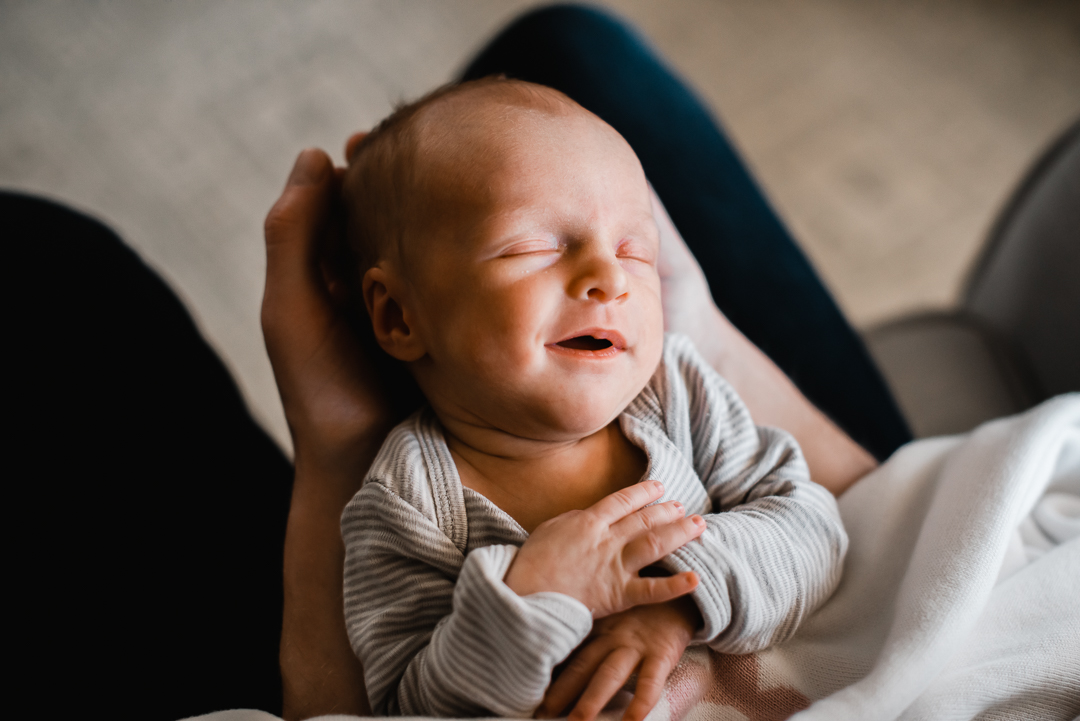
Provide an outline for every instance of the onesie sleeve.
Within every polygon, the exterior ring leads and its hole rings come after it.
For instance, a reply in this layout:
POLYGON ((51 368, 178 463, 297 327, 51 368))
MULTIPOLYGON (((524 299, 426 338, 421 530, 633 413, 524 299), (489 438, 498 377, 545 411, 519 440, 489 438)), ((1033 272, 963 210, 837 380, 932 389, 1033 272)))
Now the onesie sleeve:
POLYGON ((512 544, 481 547, 464 556, 433 522, 381 484, 369 481, 346 507, 341 523, 346 549, 345 586, 345 615, 350 641, 363 666, 372 709, 377 714, 459 717, 493 714, 509 717, 530 717, 541 702, 555 666, 585 639, 592 626, 591 612, 577 600, 560 593, 539 593, 519 598, 502 580, 518 549, 512 544))
POLYGON ((669 383, 683 383, 684 413, 696 472, 709 497, 711 512, 705 513, 706 531, 698 538, 668 556, 663 563, 671 572, 696 571, 701 580, 693 595, 705 621, 698 638, 716 650, 729 653, 752 653, 790 637, 803 619, 829 597, 839 581, 848 541, 834 496, 812 480, 800 449, 793 437, 782 430, 753 425, 749 412, 733 389, 700 356, 687 339, 676 337, 667 355, 669 383))

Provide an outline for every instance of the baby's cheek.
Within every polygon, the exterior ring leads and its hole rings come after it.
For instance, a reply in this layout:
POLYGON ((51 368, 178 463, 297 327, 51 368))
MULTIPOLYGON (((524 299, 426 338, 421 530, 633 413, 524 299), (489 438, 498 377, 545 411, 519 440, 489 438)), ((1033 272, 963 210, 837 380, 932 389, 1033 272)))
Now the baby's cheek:
POLYGON ((644 292, 639 309, 639 316, 641 320, 643 336, 648 338, 650 343, 657 352, 657 361, 659 357, 659 350, 662 346, 664 329, 664 323, 662 305, 659 294, 659 289, 654 293, 644 292))
POLYGON ((452 337, 448 339, 454 348, 453 354, 467 369, 468 374, 498 384, 502 379, 515 377, 527 362, 520 343, 516 343, 514 328, 518 326, 511 313, 506 313, 504 309, 490 308, 455 318, 453 328, 447 328, 452 337))
POLYGON ((647 384, 660 362, 663 352, 663 341, 664 333, 662 312, 657 311, 643 320, 647 327, 642 334, 644 341, 641 345, 639 379, 642 387, 647 384))

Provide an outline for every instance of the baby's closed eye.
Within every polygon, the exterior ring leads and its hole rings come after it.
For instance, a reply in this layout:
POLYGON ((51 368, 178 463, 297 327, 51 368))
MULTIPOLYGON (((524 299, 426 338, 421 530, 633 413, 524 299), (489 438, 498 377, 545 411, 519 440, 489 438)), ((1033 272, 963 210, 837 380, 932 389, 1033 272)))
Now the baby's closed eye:
POLYGON ((559 250, 559 244, 555 239, 547 238, 531 238, 529 239, 515 242, 500 251, 499 257, 509 257, 539 253, 555 252, 559 250))
POLYGON ((657 248, 655 243, 631 237, 621 240, 616 249, 616 254, 618 258, 623 259, 640 261, 651 265, 655 263, 657 259, 657 248))

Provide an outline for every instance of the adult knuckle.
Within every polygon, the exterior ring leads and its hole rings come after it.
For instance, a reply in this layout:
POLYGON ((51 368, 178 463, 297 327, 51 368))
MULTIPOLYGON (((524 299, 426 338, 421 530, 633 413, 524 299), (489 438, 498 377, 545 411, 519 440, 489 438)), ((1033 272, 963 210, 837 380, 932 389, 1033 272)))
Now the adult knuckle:
POLYGON ((296 225, 295 219, 285 206, 280 201, 272 207, 265 218, 263 226, 265 235, 268 240, 272 240, 289 233, 295 229, 296 225))

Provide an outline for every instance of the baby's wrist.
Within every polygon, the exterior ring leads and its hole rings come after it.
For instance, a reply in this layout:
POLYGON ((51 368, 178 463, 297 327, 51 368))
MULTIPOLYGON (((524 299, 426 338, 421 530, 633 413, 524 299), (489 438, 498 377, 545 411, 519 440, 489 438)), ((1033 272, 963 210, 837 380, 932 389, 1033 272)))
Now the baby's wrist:
POLYGON ((542 592, 551 591, 538 575, 529 571, 527 561, 523 565, 520 561, 520 550, 511 563, 503 579, 504 584, 520 597, 542 592))
POLYGON ((573 599, 583 605, 591 611, 593 610, 588 598, 583 598, 582 594, 576 593, 558 578, 553 578, 548 574, 536 572, 525 559, 524 563, 519 563, 521 555, 520 549, 512 561, 503 578, 503 584, 520 597, 524 597, 539 593, 558 593, 573 599))

